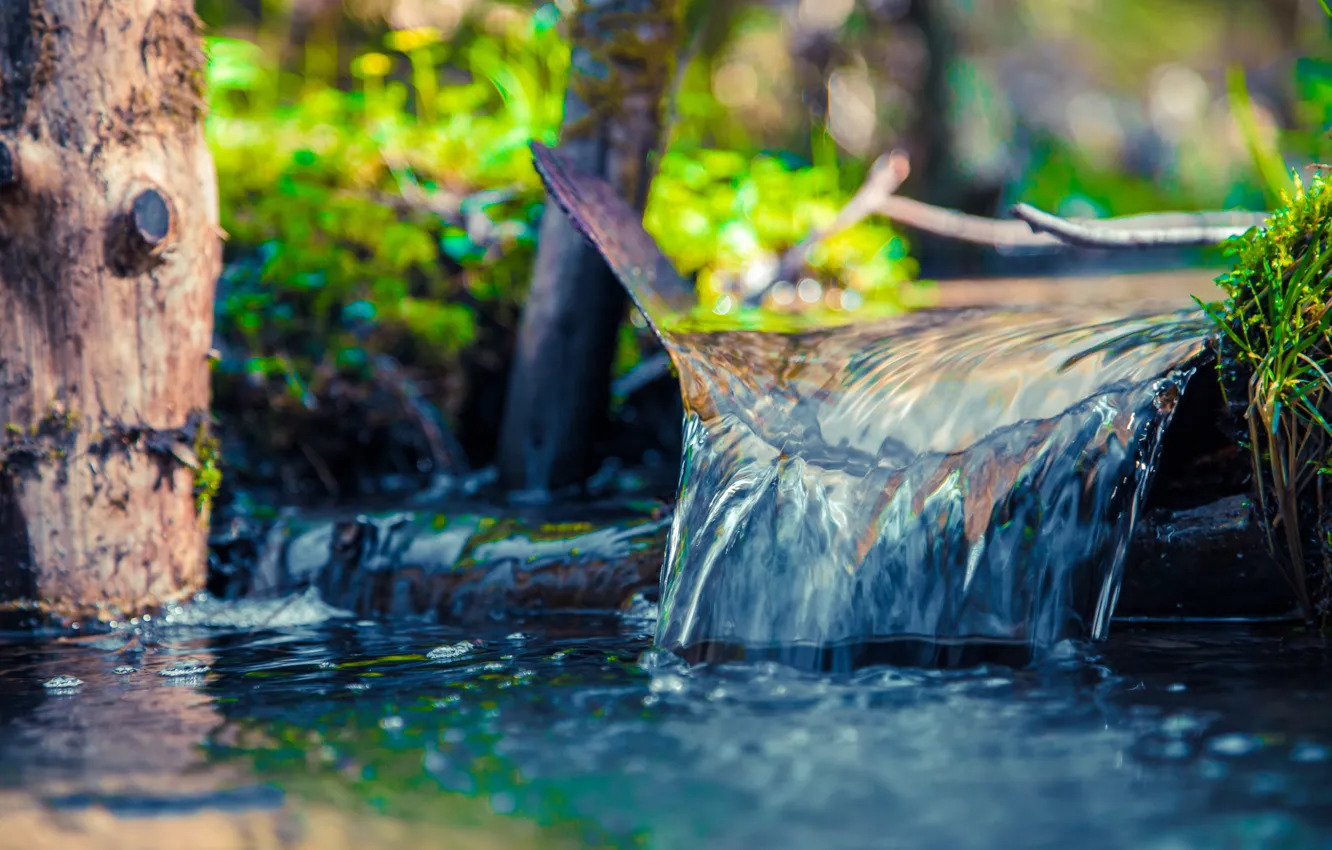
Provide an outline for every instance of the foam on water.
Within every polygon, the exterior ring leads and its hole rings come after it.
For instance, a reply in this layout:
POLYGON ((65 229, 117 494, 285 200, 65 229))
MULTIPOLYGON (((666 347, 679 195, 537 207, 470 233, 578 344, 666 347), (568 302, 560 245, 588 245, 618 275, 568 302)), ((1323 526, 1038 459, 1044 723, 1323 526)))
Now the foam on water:
POLYGON ((315 587, 302 593, 280 598, 262 599, 222 600, 202 592, 187 604, 171 606, 162 622, 164 626, 173 627, 249 631, 266 628, 284 628, 318 625, 334 619, 351 618, 353 613, 326 604, 315 587))
POLYGON ((993 652, 1006 659, 1037 654, 1068 638, 1104 638, 1119 590, 1123 557, 1174 405, 1203 352, 1207 322, 1198 311, 1160 315, 1060 310, 927 311, 870 324, 787 333, 707 330, 688 317, 693 295, 607 184, 575 173, 557 154, 536 145, 535 160, 549 193, 599 250, 658 334, 680 372, 686 415, 679 498, 662 575, 657 643, 701 660, 766 656, 801 665, 844 667, 885 659, 923 664, 969 664, 993 652))

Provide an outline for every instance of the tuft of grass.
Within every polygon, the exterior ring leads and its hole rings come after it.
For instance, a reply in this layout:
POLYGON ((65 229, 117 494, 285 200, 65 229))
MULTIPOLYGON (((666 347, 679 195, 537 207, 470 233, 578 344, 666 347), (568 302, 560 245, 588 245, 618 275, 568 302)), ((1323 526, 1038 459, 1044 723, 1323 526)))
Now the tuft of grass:
POLYGON ((1278 530, 1289 558, 1288 579, 1308 619, 1315 616, 1314 596, 1309 587, 1307 563, 1309 553, 1321 554, 1326 579, 1332 580, 1332 538, 1324 501, 1324 481, 1332 469, 1332 303, 1332 189, 1320 174, 1306 188, 1296 174, 1293 192, 1282 196, 1282 208, 1265 224, 1232 241, 1228 251, 1235 259, 1233 270, 1217 280, 1228 296, 1222 304, 1202 305, 1221 330, 1222 385, 1231 401, 1243 404, 1259 502, 1268 520, 1268 544, 1275 553, 1278 530))

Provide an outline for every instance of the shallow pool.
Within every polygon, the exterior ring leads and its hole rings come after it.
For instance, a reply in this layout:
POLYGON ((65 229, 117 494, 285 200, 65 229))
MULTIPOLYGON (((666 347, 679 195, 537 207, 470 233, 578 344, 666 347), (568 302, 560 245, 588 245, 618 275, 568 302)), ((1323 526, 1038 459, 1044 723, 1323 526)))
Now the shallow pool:
POLYGON ((938 672, 875 668, 838 676, 805 674, 762 663, 691 669, 650 651, 651 610, 628 615, 534 618, 465 631, 425 624, 354 621, 306 598, 264 615, 220 604, 103 635, 7 639, 0 646, 0 847, 585 847, 699 848, 1332 847, 1332 654, 1317 640, 1254 627, 1116 627, 1110 643, 1090 649, 1069 645, 1034 668, 938 672))

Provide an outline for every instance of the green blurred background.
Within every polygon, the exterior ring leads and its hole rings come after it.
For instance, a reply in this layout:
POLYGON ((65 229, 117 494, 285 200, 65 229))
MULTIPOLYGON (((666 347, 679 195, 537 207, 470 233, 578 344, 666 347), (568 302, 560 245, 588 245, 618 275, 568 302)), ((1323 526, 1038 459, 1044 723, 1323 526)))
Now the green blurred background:
MULTIPOLYGON (((198 0, 209 49, 207 133, 219 174, 227 264, 218 295, 216 397, 230 468, 239 484, 273 486, 285 500, 387 493, 442 471, 419 419, 436 417, 475 467, 491 461, 513 338, 532 262, 543 196, 526 151, 529 141, 557 142, 570 54, 560 27, 574 0, 542 4, 485 0, 198 0)), ((646 215, 647 227, 708 303, 720 301, 743 277, 769 271, 781 252, 833 217, 877 156, 897 146, 910 152, 914 171, 901 193, 991 216, 1020 200, 1066 215, 1103 216, 1158 210, 1269 207, 1289 170, 1332 160, 1332 28, 1318 0, 700 0, 686 8, 686 43, 670 106, 670 131, 646 215)), ((872 220, 830 241, 810 257, 818 310, 896 305, 903 280, 1061 270, 1060 265, 917 239, 872 220)), ((626 317, 615 371, 626 374, 654 347, 640 320, 626 317)), ((631 455, 651 450, 630 444, 606 450, 631 455)), ((1173 262, 1205 262, 1216 257, 1189 255, 1173 262)))

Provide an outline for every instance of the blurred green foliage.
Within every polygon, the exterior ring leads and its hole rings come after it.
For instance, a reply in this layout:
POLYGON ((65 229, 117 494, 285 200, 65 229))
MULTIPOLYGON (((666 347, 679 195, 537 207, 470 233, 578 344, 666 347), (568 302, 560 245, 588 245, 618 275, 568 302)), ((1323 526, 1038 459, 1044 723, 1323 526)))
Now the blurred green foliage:
POLYGON ((533 14, 526 26, 460 44, 442 44, 432 32, 389 33, 386 46, 397 51, 365 53, 351 64, 360 85, 346 92, 328 85, 303 84, 294 92, 256 44, 236 39, 210 38, 208 140, 218 169, 223 226, 229 235, 230 263, 217 306, 219 333, 245 342, 248 371, 295 376, 330 360, 340 369, 365 367, 372 353, 390 352, 425 368, 447 366, 476 336, 476 312, 517 304, 525 284, 540 207, 539 188, 525 149, 533 137, 553 142, 560 116, 558 97, 569 65, 567 50, 554 30, 554 6, 533 14), (439 63, 455 50, 471 78, 456 84, 412 87, 394 74, 435 80, 439 63))
MULTIPOLYGON (((207 137, 217 166, 229 261, 216 308, 218 332, 236 349, 230 366, 288 388, 292 400, 312 402, 329 375, 363 372, 384 352, 427 372, 451 369, 478 337, 478 316, 512 328, 527 284, 544 197, 526 146, 533 140, 557 142, 570 55, 557 27, 560 11, 550 3, 529 12, 512 11, 503 27, 466 26, 447 42, 431 29, 388 32, 381 50, 363 51, 349 62, 351 85, 288 73, 251 40, 209 38, 207 137)), ((680 135, 661 161, 646 220, 649 229, 684 273, 696 274, 709 307, 752 264, 777 255, 833 216, 854 189, 832 155, 815 165, 772 156, 706 149, 680 135)), ((829 242, 813 256, 811 272, 827 285, 854 287, 865 299, 892 300, 896 283, 913 275, 904 241, 885 223, 866 223, 829 242)), ((625 325, 616 372, 633 367, 641 347, 632 326, 625 325)), ((305 51, 329 54, 333 46, 312 44, 305 51)))

